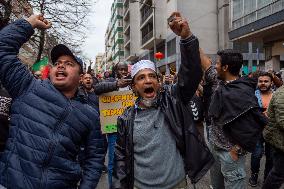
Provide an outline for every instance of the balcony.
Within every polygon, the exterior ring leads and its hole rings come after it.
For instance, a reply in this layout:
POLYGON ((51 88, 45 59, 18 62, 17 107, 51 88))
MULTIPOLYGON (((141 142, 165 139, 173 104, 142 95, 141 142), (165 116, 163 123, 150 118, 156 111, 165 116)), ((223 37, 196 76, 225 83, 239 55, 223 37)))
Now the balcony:
POLYGON ((125 50, 124 52, 124 56, 126 56, 123 58, 128 59, 126 58, 130 56, 130 51, 129 50, 125 50))
POLYGON ((130 44, 130 37, 129 36, 125 36, 124 39, 124 47, 127 48, 130 44))
POLYGON ((124 6, 129 6, 129 0, 124 0, 123 3, 124 6))
POLYGON ((140 9, 141 9, 146 6, 149 5, 152 5, 152 0, 140 0, 141 4, 140 2, 140 9), (146 5, 146 4, 147 4, 147 5, 146 5))
POLYGON ((153 31, 151 31, 144 36, 142 36, 142 45, 143 45, 152 38, 153 38, 153 31))
POLYGON ((127 17, 124 19, 129 18, 129 13, 130 9, 129 11, 129 6, 125 7, 124 8, 124 17, 127 17))
MULTIPOLYGON (((129 49, 125 49, 124 53, 125 51, 124 55, 126 55, 124 57, 125 61, 131 61, 129 62, 138 61, 136 60, 140 57, 136 56, 138 55, 136 54, 131 53, 130 49, 129 49)), ((130 48, 130 46, 128 47, 130 48)))
POLYGON ((124 27, 124 33, 125 35, 129 35, 130 33, 130 24, 128 22, 124 27))
POLYGON ((144 22, 152 15, 153 11, 154 10, 150 8, 146 11, 148 12, 146 12, 141 16, 141 20, 140 24, 143 25, 144 22))

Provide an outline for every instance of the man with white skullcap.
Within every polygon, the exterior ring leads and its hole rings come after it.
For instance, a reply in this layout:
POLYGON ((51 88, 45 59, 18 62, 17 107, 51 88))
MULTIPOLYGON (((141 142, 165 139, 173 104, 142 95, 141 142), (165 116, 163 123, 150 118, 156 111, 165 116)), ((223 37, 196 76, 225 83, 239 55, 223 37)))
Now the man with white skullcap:
POLYGON ((178 189, 187 188, 186 175, 188 175, 192 183, 196 183, 201 178, 205 175, 214 161, 211 154, 201 138, 202 138, 193 124, 193 120, 188 105, 197 88, 202 76, 202 72, 200 62, 198 39, 191 32, 187 22, 181 17, 180 13, 174 12, 169 20, 169 25, 173 32, 180 36, 181 63, 177 83, 162 90, 159 82, 154 63, 148 60, 142 60, 133 65, 131 72, 132 80, 132 90, 138 97, 135 105, 125 110, 122 116, 118 117, 118 137, 116 143, 113 178, 111 188, 118 189, 178 189))

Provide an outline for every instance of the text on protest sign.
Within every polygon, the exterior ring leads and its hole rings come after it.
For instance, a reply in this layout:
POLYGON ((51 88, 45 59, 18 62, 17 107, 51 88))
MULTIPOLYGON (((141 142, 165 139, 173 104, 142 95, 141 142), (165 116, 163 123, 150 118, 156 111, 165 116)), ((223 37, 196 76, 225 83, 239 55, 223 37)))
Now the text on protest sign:
POLYGON ((133 106, 136 98, 131 90, 127 91, 118 91, 107 93, 105 93, 99 96, 100 117, 101 127, 102 133, 112 133, 117 132, 117 120, 118 116, 122 115, 123 111, 129 106, 133 106))

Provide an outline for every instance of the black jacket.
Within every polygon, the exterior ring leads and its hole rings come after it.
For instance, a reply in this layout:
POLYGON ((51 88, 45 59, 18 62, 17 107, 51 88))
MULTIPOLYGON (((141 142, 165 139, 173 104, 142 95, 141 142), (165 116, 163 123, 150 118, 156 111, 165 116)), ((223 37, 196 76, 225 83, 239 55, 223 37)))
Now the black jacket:
POLYGON ((96 95, 100 95, 104 93, 115 91, 116 91, 120 88, 117 87, 117 81, 102 81, 104 82, 97 83, 94 87, 94 91, 96 95))
MULTIPOLYGON (((193 36, 191 38, 181 42, 181 59, 182 63, 178 75, 178 83, 162 91, 159 96, 158 104, 161 108, 170 127, 171 132, 174 134, 177 146, 184 160, 185 168, 186 172, 193 183, 195 183, 204 176, 214 162, 213 158, 197 130, 194 124, 191 114, 191 109, 188 102, 190 101, 197 88, 202 76, 202 72, 200 64, 199 45, 197 38, 193 36)), ((118 118, 118 137, 115 150, 115 156, 112 188, 119 189, 133 189, 134 181, 134 165, 133 142, 133 130, 135 110, 133 106, 126 110, 123 115, 118 118)))
POLYGON ((239 145, 246 150, 251 152, 255 149, 256 143, 260 137, 264 126, 268 123, 266 117, 262 113, 261 109, 259 106, 255 93, 256 81, 253 79, 247 77, 243 77, 236 80, 230 83, 220 82, 219 86, 212 97, 212 101, 209 110, 209 116, 213 118, 214 125, 222 128, 231 140, 235 143, 239 145))

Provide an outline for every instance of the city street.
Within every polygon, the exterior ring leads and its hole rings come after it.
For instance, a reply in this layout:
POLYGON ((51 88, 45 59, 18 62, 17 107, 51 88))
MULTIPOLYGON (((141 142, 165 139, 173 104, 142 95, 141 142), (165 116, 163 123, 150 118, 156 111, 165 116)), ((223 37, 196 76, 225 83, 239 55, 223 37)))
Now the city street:
MULTIPOLYGON (((210 177, 208 172, 207 175, 196 185, 196 189, 210 189, 210 177)), ((248 189, 261 189, 261 185, 263 181, 263 173, 265 162, 265 158, 262 158, 261 165, 261 169, 259 178, 259 182, 257 187, 251 187, 248 185, 248 189)), ((107 179, 107 174, 103 174, 101 178, 100 182, 97 188, 98 189, 106 189, 108 188, 107 179)), ((250 175, 250 170, 249 172, 250 164, 250 155, 251 154, 247 155, 246 167, 247 167, 247 177, 246 179, 248 184, 248 180, 248 179, 250 175)), ((187 188, 190 189, 194 189, 192 185, 191 185, 187 188)), ((284 189, 284 187, 281 188, 284 189)))
POLYGON ((81 0, 75 1, 43 0, 0 0, 0 189, 67 189, 71 188, 98 189, 194 189, 284 189, 284 0, 131 0, 81 0), (98 174, 102 168, 104 173, 98 174))

